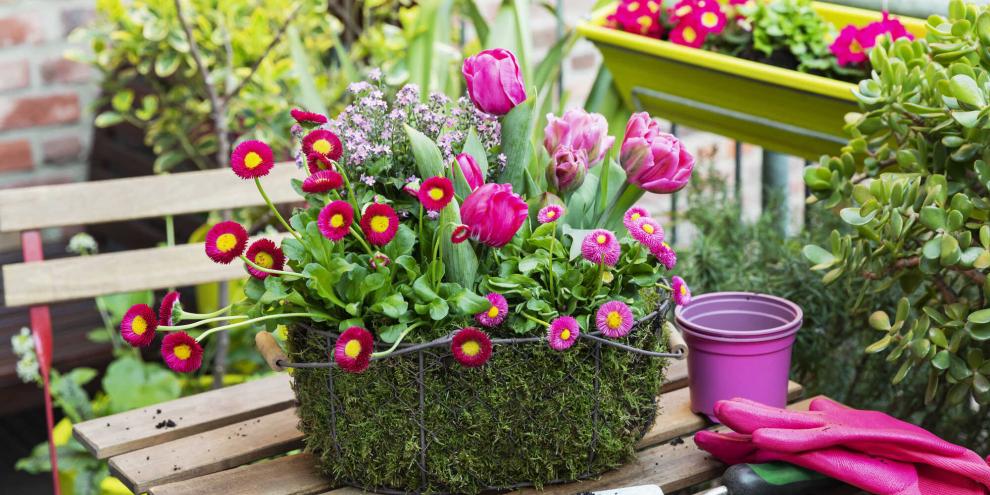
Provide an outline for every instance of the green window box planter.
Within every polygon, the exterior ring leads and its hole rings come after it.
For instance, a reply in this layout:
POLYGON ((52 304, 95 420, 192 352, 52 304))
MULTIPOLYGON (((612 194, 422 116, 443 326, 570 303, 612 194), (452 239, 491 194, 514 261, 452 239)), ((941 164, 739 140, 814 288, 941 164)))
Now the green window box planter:
MULTIPOLYGON (((606 27, 605 19, 616 7, 612 4, 594 14, 591 20, 578 24, 578 32, 597 45, 627 105, 693 128, 713 132, 778 151, 814 160, 823 154, 833 154, 847 142, 843 131, 844 115, 859 108, 852 92, 853 84, 782 68, 705 50, 691 48, 606 27)), ((861 26, 881 18, 880 12, 817 2, 814 8, 827 20, 840 28, 850 23, 861 26)), ((919 19, 897 16, 914 36, 925 36, 924 22, 919 19)))

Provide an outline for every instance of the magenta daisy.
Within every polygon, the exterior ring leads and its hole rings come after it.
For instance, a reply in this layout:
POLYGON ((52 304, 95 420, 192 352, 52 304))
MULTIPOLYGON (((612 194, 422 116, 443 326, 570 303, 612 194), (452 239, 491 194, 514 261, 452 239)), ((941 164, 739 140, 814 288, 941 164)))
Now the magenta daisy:
POLYGON ((166 326, 173 326, 173 313, 177 308, 181 308, 180 300, 180 294, 176 291, 171 291, 166 294, 161 303, 159 310, 158 320, 159 324, 166 326))
POLYGON ((596 315, 596 324, 598 329, 606 336, 612 338, 620 338, 626 336, 631 330, 634 324, 634 317, 629 307, 624 303, 620 301, 609 301, 600 306, 596 315))
POLYGON ((629 231, 630 235, 635 239, 647 247, 652 251, 659 248, 660 244, 664 241, 664 231, 661 225, 656 221, 649 217, 642 217, 635 221, 633 226, 629 231))
POLYGON ((324 236, 332 241, 338 241, 346 237, 353 222, 354 214, 353 208, 348 202, 341 200, 337 200, 330 203, 323 208, 320 213, 317 221, 319 229, 324 236))
POLYGON ((307 134, 302 141, 302 147, 304 155, 308 158, 310 171, 315 173, 318 170, 327 168, 331 162, 336 162, 342 156, 342 145, 340 140, 333 132, 323 129, 316 129, 307 134))
POLYGON ((389 243, 394 237, 398 229, 399 221, 398 217, 394 209, 390 205, 379 203, 371 203, 365 210, 360 222, 362 230, 367 238, 369 243, 376 246, 383 246, 389 243))
POLYGON ((683 306, 690 304, 692 295, 689 288, 684 280, 678 276, 672 276, 672 286, 673 298, 676 305, 683 306))
POLYGON ((661 262, 668 271, 673 269, 677 262, 677 258, 676 253, 666 242, 662 242, 655 250, 651 249, 651 253, 661 262))
POLYGON ((335 363, 346 372, 355 373, 363 372, 369 366, 371 355, 373 351, 373 338, 370 332, 363 328, 354 326, 347 329, 339 336, 336 342, 333 355, 335 363))
POLYGON ((420 187, 418 193, 418 198, 425 208, 430 211, 440 211, 453 199, 454 193, 452 182, 447 177, 434 176, 425 180, 420 187))
POLYGON ((627 230, 631 230, 634 226, 636 221, 643 217, 650 217, 648 211, 643 208, 639 207, 633 207, 626 211, 623 217, 623 223, 627 230))
POLYGON ((539 210, 537 220, 542 224, 558 221, 562 216, 564 212, 563 206, 550 204, 539 210))
POLYGON ((223 264, 228 264, 243 253, 247 243, 248 237, 247 231, 239 223, 232 221, 223 221, 213 226, 207 233, 205 237, 205 249, 207 256, 215 262, 223 264))
POLYGON ((548 329, 547 338, 549 346, 556 351, 562 351, 572 346, 580 336, 580 327, 576 319, 570 316, 562 316, 552 321, 548 329))
POLYGON ((169 368, 175 371, 185 373, 191 372, 197 370, 201 366, 203 350, 200 344, 190 336, 184 332, 172 332, 165 336, 162 342, 161 351, 162 356, 169 368))
MULTIPOLYGON (((285 260, 284 252, 270 239, 258 239, 249 246, 246 254, 246 258, 257 265, 266 269, 279 271, 283 269, 285 260)), ((258 269, 248 264, 247 269, 251 276, 260 279, 264 279, 272 274, 266 272, 258 269)))
POLYGON ((301 125, 310 127, 327 123, 329 119, 324 115, 319 113, 311 112, 296 108, 290 110, 290 115, 301 125))
POLYGON ((492 292, 485 296, 491 304, 490 308, 482 312, 476 314, 475 318, 478 323, 486 327, 494 327, 499 325, 506 319, 508 312, 508 306, 505 297, 500 294, 492 292))
POLYGON ((582 256, 587 260, 597 264, 603 263, 609 266, 614 266, 617 262, 621 253, 621 249, 620 245, 612 232, 602 229, 597 229, 586 235, 582 243, 581 248, 582 256))
POLYGON ((158 324, 158 321, 152 308, 145 304, 137 304, 128 309, 121 322, 120 333, 123 339, 131 345, 135 347, 143 347, 148 345, 153 341, 158 324))
POLYGON ((461 365, 471 368, 479 367, 485 364, 490 358, 492 354, 492 345, 489 336, 485 333, 473 327, 467 327, 460 330, 454 335, 451 345, 451 350, 455 358, 461 365))
POLYGON ((232 169, 237 176, 246 179, 251 179, 266 176, 274 165, 273 154, 271 149, 265 142, 254 140, 249 140, 239 143, 231 155, 230 161, 232 169))
POLYGON ((343 184, 343 177, 337 172, 330 169, 320 170, 313 173, 303 181, 301 188, 304 192, 312 194, 324 193, 341 188, 343 184))

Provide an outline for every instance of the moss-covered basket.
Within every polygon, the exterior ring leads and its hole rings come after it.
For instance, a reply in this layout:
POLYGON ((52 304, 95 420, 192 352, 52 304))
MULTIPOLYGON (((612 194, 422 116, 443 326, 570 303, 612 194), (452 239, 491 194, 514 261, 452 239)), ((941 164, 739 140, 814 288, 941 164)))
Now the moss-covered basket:
MULTIPOLYGON (((566 352, 553 351, 543 342, 496 344, 490 362, 478 369, 464 368, 453 359, 448 346, 436 347, 376 361, 362 374, 350 374, 338 369, 295 369, 293 382, 299 405, 300 426, 306 437, 306 448, 318 457, 321 470, 334 482, 386 493, 470 493, 549 484, 592 477, 627 462, 636 443, 652 425, 657 411, 656 401, 667 360, 638 354, 582 339, 566 352)), ((289 359, 294 362, 327 362, 332 336, 298 326, 289 332, 289 359)), ((660 318, 637 328, 623 342, 641 349, 661 352, 666 345, 662 330, 660 318)))

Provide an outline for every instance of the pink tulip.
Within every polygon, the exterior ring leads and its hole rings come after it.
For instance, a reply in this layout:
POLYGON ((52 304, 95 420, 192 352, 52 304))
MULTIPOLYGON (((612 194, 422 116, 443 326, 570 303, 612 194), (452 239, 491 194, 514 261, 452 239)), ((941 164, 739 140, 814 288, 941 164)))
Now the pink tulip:
POLYGON ((502 247, 509 243, 513 237, 528 217, 528 207, 521 197, 513 193, 511 185, 505 184, 488 183, 480 186, 466 198, 461 206, 461 220, 467 227, 470 238, 492 247, 502 247))
POLYGON ((479 166, 473 156, 467 153, 461 153, 455 157, 455 162, 451 165, 459 168, 467 183, 471 191, 473 191, 485 183, 485 178, 479 166))
POLYGON ((661 131, 658 124, 645 111, 632 115, 627 125, 625 138, 621 146, 620 162, 627 175, 627 181, 646 191, 663 194, 676 192, 684 187, 690 179, 694 164, 694 158, 686 149, 682 142, 676 137, 661 131))
POLYGON ((567 111, 562 117, 557 117, 551 114, 546 115, 548 121, 545 131, 544 146, 550 156, 554 156, 559 148, 563 146, 582 150, 586 153, 590 165, 594 166, 603 160, 606 154, 615 142, 614 136, 608 136, 608 124, 604 116, 575 108, 567 111))
POLYGON ((557 150, 548 166, 546 173, 547 180, 552 189, 559 194, 566 194, 572 192, 582 185, 588 171, 588 157, 584 150, 579 149, 575 150, 567 146, 560 146, 557 150))
POLYGON ((463 64, 462 70, 466 83, 469 96, 477 108, 482 111, 494 115, 505 115, 517 105, 525 101, 527 97, 524 83, 518 62, 515 56, 511 51, 499 48, 486 50, 466 59, 463 64))

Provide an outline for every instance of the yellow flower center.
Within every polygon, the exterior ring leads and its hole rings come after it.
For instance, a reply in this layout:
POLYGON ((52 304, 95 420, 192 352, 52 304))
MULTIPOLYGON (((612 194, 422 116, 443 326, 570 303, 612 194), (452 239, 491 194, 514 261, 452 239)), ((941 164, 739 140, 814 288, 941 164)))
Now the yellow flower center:
POLYGON ((649 234, 654 234, 655 230, 655 229, 652 225, 648 224, 644 224, 642 228, 644 232, 648 233, 649 234))
POLYGON ((607 284, 612 282, 614 278, 613 274, 612 273, 608 271, 604 271, 602 274, 602 281, 607 284))
POLYGON ((143 335, 147 331, 148 327, 147 322, 143 316, 136 316, 131 323, 131 328, 133 333, 139 335, 143 335))
POLYGON ((614 329, 619 328, 622 322, 622 318, 620 314, 616 311, 612 311, 607 314, 606 321, 607 327, 614 329))
POLYGON ((490 318, 494 318, 498 316, 499 314, 499 309, 495 306, 493 305, 487 312, 487 316, 490 318))
POLYGON ((716 14, 712 12, 706 12, 701 16, 701 21, 704 26, 708 28, 714 28, 718 23, 718 18, 716 14))
POLYGON ((598 244, 602 245, 606 243, 608 238, 604 235, 601 234, 597 236, 596 241, 598 244))
POLYGON ((444 196, 443 190, 437 187, 429 189, 428 193, 429 197, 434 200, 437 201, 441 200, 444 196))
POLYGON ((464 354, 472 357, 478 355, 481 351, 481 347, 478 342, 473 340, 469 340, 462 345, 461 349, 464 354))
POLYGON ((690 43, 694 42, 697 38, 697 34, 692 27, 688 26, 684 30, 682 34, 683 38, 686 42, 690 43))
POLYGON ((330 220, 330 225, 335 228, 340 228, 344 223, 344 219, 343 215, 338 213, 333 215, 330 220))
POLYGON ((265 252, 258 252, 254 258, 254 263, 264 268, 269 269, 273 267, 274 261, 273 257, 269 253, 265 252))
POLYGON ((656 13, 659 11, 660 7, 659 3, 655 1, 651 0, 647 2, 647 7, 652 13, 656 13))
POLYGON ((360 342, 356 339, 352 339, 345 344, 344 352, 346 356, 355 359, 360 355, 362 350, 362 346, 360 342))
POLYGON ((687 5, 685 5, 675 11, 675 15, 679 17, 683 17, 687 15, 692 11, 691 6, 687 5))
POLYGON ((646 33, 649 29, 653 23, 650 16, 644 15, 637 18, 637 22, 641 27, 641 32, 646 33))
POLYGON ((571 331, 570 330, 565 328, 561 332, 559 336, 561 340, 562 340, 566 341, 570 339, 571 335, 571 331))
POLYGON ((669 244, 665 243, 667 242, 662 242, 662 246, 669 249, 670 248, 669 244))
POLYGON ((553 218, 556 216, 556 212, 553 210, 548 210, 546 214, 546 217, 549 218, 553 218))
POLYGON ((688 294, 688 289, 685 285, 681 285, 681 286, 679 291, 682 296, 684 296, 688 294))
POLYGON ((370 222, 370 226, 373 231, 377 233, 383 233, 387 231, 390 225, 388 217, 380 215, 373 217, 370 222))
POLYGON ((639 213, 634 213, 631 215, 631 219, 634 221, 636 221, 641 218, 641 214, 639 213))
POLYGON ((189 345, 185 344, 181 344, 174 347, 173 350, 173 354, 179 359, 184 360, 189 359, 192 353, 192 349, 189 345))
POLYGON ((216 248, 223 252, 228 252, 232 250, 236 247, 238 241, 237 237, 233 234, 229 233, 225 233, 216 238, 216 248))
POLYGON ((244 158, 244 165, 249 169, 253 169, 262 163, 263 161, 262 157, 257 153, 251 150, 244 158))
POLYGON ((312 146, 314 150, 323 155, 328 155, 333 149, 333 145, 326 139, 320 139, 315 141, 312 146))
POLYGON ((627 7, 630 12, 634 12, 639 9, 639 3, 637 2, 630 2, 627 6, 627 7))
POLYGON ((850 45, 849 49, 851 53, 862 53, 863 50, 861 45, 858 40, 853 40, 851 44, 850 45))

